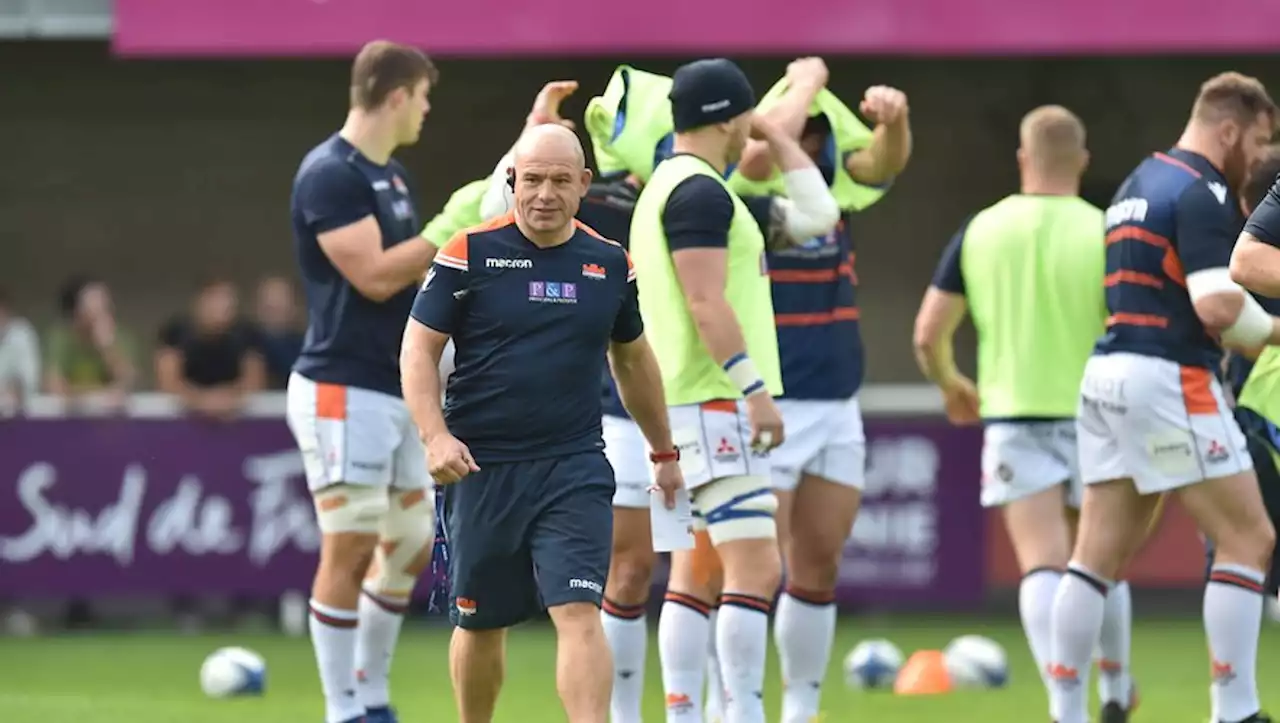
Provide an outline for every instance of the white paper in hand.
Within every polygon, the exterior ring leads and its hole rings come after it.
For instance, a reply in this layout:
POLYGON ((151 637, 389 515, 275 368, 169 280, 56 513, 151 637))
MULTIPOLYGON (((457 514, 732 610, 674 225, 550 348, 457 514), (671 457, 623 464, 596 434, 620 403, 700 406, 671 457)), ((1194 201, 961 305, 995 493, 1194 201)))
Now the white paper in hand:
POLYGON ((674 509, 667 509, 664 503, 664 495, 659 491, 650 492, 651 527, 654 552, 669 552, 694 548, 693 518, 690 494, 687 489, 682 488, 676 491, 676 503, 674 509))

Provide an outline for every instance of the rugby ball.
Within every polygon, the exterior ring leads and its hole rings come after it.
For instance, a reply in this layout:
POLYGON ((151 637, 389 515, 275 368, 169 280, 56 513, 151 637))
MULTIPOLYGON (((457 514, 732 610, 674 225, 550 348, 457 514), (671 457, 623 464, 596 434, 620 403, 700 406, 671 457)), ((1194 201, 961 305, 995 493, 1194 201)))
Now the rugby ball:
POLYGON ((845 681, 848 686, 861 689, 873 689, 892 688, 904 660, 901 650, 890 641, 883 639, 870 639, 859 643, 846 656, 843 663, 845 681))
POLYGON ((245 696, 255 696, 262 695, 265 689, 266 668, 264 659, 255 652, 239 647, 226 647, 215 651, 204 660, 200 670, 200 684, 203 691, 207 696, 217 699, 245 696))
POLYGON ((1008 681, 1008 665, 1005 651, 999 644, 988 638, 978 635, 964 635, 953 640, 944 651, 945 666, 954 685, 960 688, 1002 688, 1008 681))

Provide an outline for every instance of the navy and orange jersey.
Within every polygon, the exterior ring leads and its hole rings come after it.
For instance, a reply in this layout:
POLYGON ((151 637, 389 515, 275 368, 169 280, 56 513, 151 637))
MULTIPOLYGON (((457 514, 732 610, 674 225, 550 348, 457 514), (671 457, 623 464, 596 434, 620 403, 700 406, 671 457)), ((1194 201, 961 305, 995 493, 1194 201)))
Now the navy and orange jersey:
POLYGON ((629 343, 643 332, 631 261, 625 249, 578 222, 576 233, 562 245, 543 249, 527 240, 510 214, 458 234, 441 249, 411 309, 415 321, 454 338, 456 369, 446 384, 445 418, 450 432, 466 444, 479 464, 526 461, 602 449, 600 380, 610 342, 629 343))
POLYGON ((377 222, 385 249, 401 243, 425 243, 419 236, 421 224, 413 203, 407 171, 394 159, 383 166, 368 159, 346 140, 335 134, 305 155, 292 185, 291 208, 294 244, 308 309, 308 330, 294 370, 313 381, 367 389, 399 397, 401 393, 398 361, 402 334, 417 289, 411 284, 381 303, 362 296, 332 263, 319 246, 318 236, 372 216, 377 222))
MULTIPOLYGON (((863 381, 864 357, 856 295, 855 252, 847 214, 832 231, 790 248, 768 251, 767 256, 783 380, 784 398, 818 400, 848 399, 857 393, 863 381)), ((768 238, 770 234, 773 199, 769 197, 745 197, 744 201, 768 238)))
POLYGON ((1219 169, 1201 155, 1177 148, 1146 158, 1123 183, 1107 211, 1106 296, 1108 312, 1107 330, 1096 346, 1095 354, 1128 352, 1170 360, 1182 365, 1216 369, 1222 358, 1221 345, 1204 329, 1186 289, 1186 275, 1199 271, 1228 266, 1234 242, 1243 221, 1235 193, 1219 169))

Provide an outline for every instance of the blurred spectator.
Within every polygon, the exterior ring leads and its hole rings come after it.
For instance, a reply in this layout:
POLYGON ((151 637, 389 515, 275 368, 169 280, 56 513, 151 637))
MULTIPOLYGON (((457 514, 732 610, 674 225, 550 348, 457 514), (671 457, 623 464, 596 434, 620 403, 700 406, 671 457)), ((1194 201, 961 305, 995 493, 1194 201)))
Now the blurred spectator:
POLYGON ((59 300, 63 321, 51 329, 46 339, 46 387, 50 393, 75 401, 103 405, 109 409, 118 409, 123 406, 137 379, 135 359, 136 347, 133 335, 117 325, 110 292, 105 283, 95 278, 80 276, 69 279, 63 286, 59 300))
POLYGON ((238 317, 239 299, 235 287, 225 280, 217 279, 204 283, 196 296, 191 313, 174 319, 163 327, 155 357, 156 377, 160 390, 180 397, 187 408, 201 414, 222 419, 234 417, 242 408, 246 395, 264 389, 265 375, 263 359, 258 349, 254 329, 238 317))
POLYGON ((262 355, 266 366, 268 387, 275 389, 284 389, 303 342, 303 332, 294 288, 290 281, 282 277, 272 276, 262 280, 257 288, 256 307, 256 318, 262 355))
POLYGON ((7 294, 0 289, 0 417, 20 412, 29 398, 38 393, 40 377, 40 358, 38 337, 32 325, 25 319, 14 314, 7 294))

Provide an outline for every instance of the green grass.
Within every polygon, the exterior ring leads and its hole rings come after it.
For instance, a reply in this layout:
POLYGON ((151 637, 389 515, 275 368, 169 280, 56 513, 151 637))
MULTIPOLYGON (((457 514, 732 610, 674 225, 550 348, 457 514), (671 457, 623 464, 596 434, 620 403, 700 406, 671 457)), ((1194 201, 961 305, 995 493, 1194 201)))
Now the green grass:
MULTIPOLYGON (((0 640, 0 722, 9 723, 314 723, 322 720, 322 708, 308 640, 255 633, 182 637, 175 634, 117 634, 0 640), (217 647, 230 644, 250 646, 265 656, 269 664, 268 693, 261 699, 206 701, 198 690, 197 673, 202 657, 217 647)), ((1046 720, 1043 690, 1032 666, 1019 628, 1012 622, 940 618, 882 621, 851 619, 841 623, 837 652, 843 654, 861 638, 884 635, 907 651, 943 647, 952 636, 977 631, 1005 644, 1011 659, 1012 682, 1000 691, 966 691, 933 698, 905 698, 846 689, 841 681, 839 655, 833 662, 824 699, 827 722, 908 723, 931 721, 1018 723, 1046 720)), ((1208 685, 1205 646, 1198 621, 1142 621, 1134 632, 1134 669, 1144 697, 1136 721, 1200 723, 1208 718, 1208 685)), ((500 723, 551 723, 565 720, 555 696, 552 631, 540 625, 514 630, 510 640, 508 680, 495 719, 500 723)), ((394 673, 394 693, 404 723, 456 721, 447 672, 445 630, 422 628, 405 633, 394 673)), ((1280 627, 1265 630, 1258 667, 1265 704, 1280 711, 1280 689, 1266 684, 1280 673, 1280 627)), ((655 647, 651 647, 645 720, 660 723, 663 713, 655 647)), ((777 665, 772 659, 766 698, 771 720, 776 720, 778 702, 777 665)))

